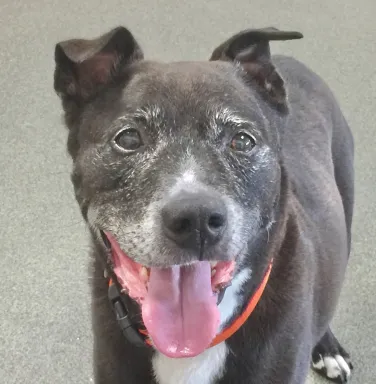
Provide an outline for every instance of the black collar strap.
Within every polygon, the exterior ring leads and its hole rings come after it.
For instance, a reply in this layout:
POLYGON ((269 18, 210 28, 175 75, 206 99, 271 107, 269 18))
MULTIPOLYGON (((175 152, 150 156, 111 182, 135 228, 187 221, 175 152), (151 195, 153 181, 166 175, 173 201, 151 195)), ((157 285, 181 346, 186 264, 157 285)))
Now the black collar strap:
POLYGON ((124 295, 121 291, 121 287, 114 273, 111 271, 112 278, 111 278, 108 290, 108 297, 120 328, 123 334, 128 341, 134 345, 138 347, 142 347, 150 343, 147 337, 142 332, 143 330, 138 328, 131 320, 127 306, 124 300, 124 295))

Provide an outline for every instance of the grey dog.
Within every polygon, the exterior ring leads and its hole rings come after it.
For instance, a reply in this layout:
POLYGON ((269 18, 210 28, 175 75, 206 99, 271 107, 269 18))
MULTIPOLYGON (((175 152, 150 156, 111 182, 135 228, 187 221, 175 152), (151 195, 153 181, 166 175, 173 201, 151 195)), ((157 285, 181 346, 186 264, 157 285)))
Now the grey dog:
POLYGON ((92 307, 94 337, 95 383, 101 384, 303 384, 311 364, 321 374, 340 383, 347 382, 353 368, 349 356, 336 339, 330 328, 344 278, 351 246, 351 226, 354 200, 353 137, 333 95, 325 83, 307 67, 293 58, 270 55, 269 41, 300 39, 302 34, 270 28, 245 30, 235 35, 215 49, 209 61, 165 63, 145 60, 141 49, 129 29, 119 27, 94 40, 75 39, 56 44, 54 87, 62 101, 68 134, 68 150, 73 160, 72 180, 78 203, 92 235, 92 307))

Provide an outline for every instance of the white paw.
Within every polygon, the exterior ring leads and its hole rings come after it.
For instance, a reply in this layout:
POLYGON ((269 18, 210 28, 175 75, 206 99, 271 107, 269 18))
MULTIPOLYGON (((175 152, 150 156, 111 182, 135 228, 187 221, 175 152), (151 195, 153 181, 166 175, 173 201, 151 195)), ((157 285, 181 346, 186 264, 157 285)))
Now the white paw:
POLYGON ((313 362, 313 367, 320 371, 325 370, 327 377, 331 379, 344 379, 346 382, 350 378, 351 370, 349 365, 341 355, 338 354, 334 356, 324 356, 324 357, 320 355, 320 359, 316 362, 313 362))

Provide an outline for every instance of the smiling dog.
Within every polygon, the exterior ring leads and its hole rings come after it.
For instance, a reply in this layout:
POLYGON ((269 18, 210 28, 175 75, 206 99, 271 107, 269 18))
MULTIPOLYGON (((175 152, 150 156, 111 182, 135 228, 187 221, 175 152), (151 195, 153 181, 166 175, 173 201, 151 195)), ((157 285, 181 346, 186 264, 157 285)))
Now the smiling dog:
POLYGON ((242 31, 215 49, 209 61, 164 63, 144 60, 142 50, 127 28, 119 27, 94 40, 74 39, 57 44, 55 51, 56 64, 54 86, 62 101, 68 132, 68 150, 73 160, 72 180, 79 205, 91 231, 93 244, 92 303, 94 333, 95 383, 100 384, 304 384, 310 364, 323 375, 340 383, 346 382, 352 369, 349 357, 331 331, 330 325, 338 300, 350 252, 353 203, 353 137, 332 93, 319 77, 293 58, 270 55, 269 41, 300 39, 300 33, 267 28, 242 31))

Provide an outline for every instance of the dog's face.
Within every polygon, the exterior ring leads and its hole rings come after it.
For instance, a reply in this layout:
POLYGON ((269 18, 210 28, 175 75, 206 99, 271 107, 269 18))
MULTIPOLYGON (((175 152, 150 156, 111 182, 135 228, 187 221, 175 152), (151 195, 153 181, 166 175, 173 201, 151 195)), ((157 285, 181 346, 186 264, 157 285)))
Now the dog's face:
POLYGON ((116 238, 122 249, 136 261, 147 266, 167 266, 201 260, 232 260, 244 250, 246 244, 257 232, 260 226, 270 221, 272 208, 278 187, 278 154, 276 146, 267 133, 268 124, 257 101, 242 83, 241 78, 231 66, 219 62, 166 64, 148 63, 140 64, 124 89, 105 92, 83 110, 79 136, 79 148, 74 166, 74 178, 79 181, 76 186, 78 198, 85 206, 91 227, 111 232, 116 238), (208 221, 200 230, 203 219, 208 221))
MULTIPOLYGON (((146 61, 132 35, 125 29, 119 28, 96 40, 74 40, 62 43, 56 49, 55 88, 62 97, 69 131, 68 149, 74 161, 72 178, 77 198, 84 216, 95 235, 101 234, 106 245, 112 248, 112 264, 125 289, 145 307, 145 324, 150 312, 163 318, 165 312, 154 309, 156 296, 159 301, 163 287, 161 280, 173 283, 179 275, 181 280, 209 278, 210 293, 216 292, 233 277, 234 268, 248 255, 259 233, 272 224, 280 185, 279 138, 287 108, 283 82, 269 60, 268 39, 284 39, 300 37, 271 29, 243 32, 216 49, 210 62, 187 62, 166 64, 146 61), (153 297, 152 304, 148 305, 148 293, 154 289, 153 297)), ((179 347, 170 347, 172 342, 160 340, 154 340, 166 354, 177 357, 179 347)), ((180 355, 193 355, 201 348, 191 340, 180 355)), ((218 325, 214 318, 212 328, 206 332, 212 334, 218 325)), ((207 307, 213 306, 208 296, 207 307)))

